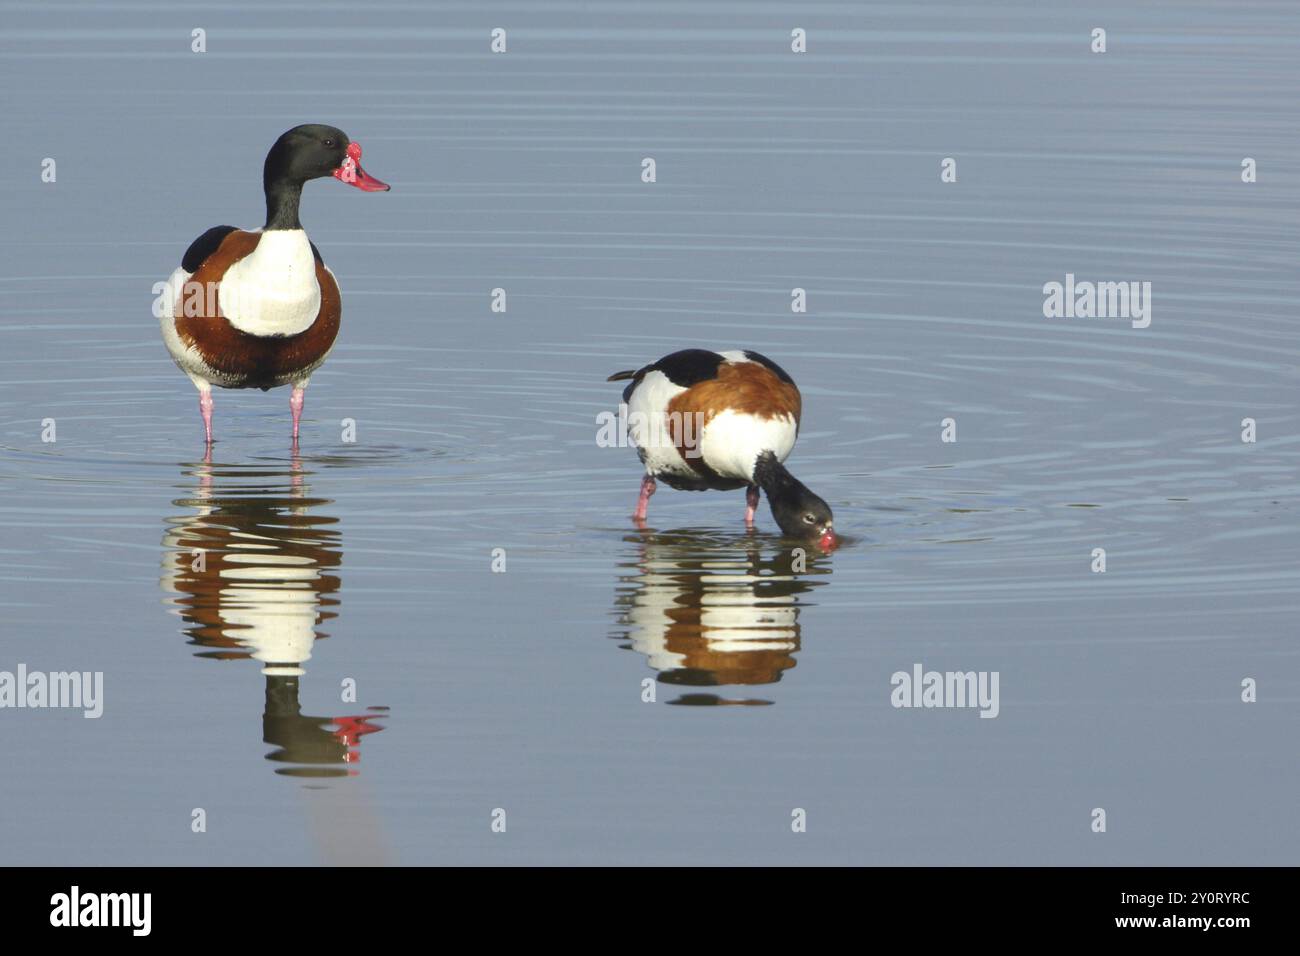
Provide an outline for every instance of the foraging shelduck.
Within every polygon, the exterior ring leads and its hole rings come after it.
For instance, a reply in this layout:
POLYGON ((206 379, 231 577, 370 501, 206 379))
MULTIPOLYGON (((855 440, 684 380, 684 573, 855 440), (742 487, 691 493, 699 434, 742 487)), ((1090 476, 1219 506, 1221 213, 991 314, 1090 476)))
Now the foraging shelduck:
POLYGON ((679 490, 733 490, 746 487, 746 526, 752 526, 760 488, 766 492, 773 517, 786 536, 816 541, 823 550, 832 550, 838 542, 829 505, 792 476, 783 463, 794 446, 800 422, 802 398, 791 376, 769 359, 753 351, 712 352, 700 348, 677 351, 641 369, 616 372, 607 381, 631 380, 623 392, 629 435, 646 470, 634 518, 640 525, 645 520, 649 497, 655 493, 657 479, 679 490))
POLYGON ((198 388, 207 442, 211 444, 212 385, 228 388, 272 388, 292 384, 293 439, 297 441, 305 388, 312 373, 324 362, 338 333, 342 304, 337 282, 299 222, 300 195, 307 180, 331 176, 367 192, 386 191, 391 187, 361 170, 361 148, 338 128, 313 124, 294 127, 280 136, 267 155, 262 176, 268 217, 261 231, 244 231, 228 225, 208 229, 192 243, 164 287, 158 310, 164 341, 173 359, 198 388))

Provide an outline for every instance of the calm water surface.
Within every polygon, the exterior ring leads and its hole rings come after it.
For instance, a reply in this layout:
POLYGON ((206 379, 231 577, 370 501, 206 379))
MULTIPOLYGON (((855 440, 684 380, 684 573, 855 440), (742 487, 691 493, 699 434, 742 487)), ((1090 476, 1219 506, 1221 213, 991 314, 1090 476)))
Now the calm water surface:
POLYGON ((0 295, 0 669, 103 671, 105 715, 5 709, 0 863, 1293 863, 1297 861, 1300 358, 1296 329, 1298 20, 1290 4, 905 4, 367 4, 207 7, 11 4, 0 40, 0 78, 8 91, 0 295), (382 196, 311 183, 302 217, 344 290, 344 332, 308 392, 302 443, 290 448, 287 392, 216 392, 216 445, 206 461, 194 389, 165 356, 149 303, 189 241, 208 225, 261 223, 260 163, 275 135, 306 120, 335 123, 365 145, 366 168, 395 186, 382 196), (759 349, 801 382, 806 418, 790 467, 833 505, 846 547, 797 566, 764 505, 754 534, 743 530, 743 494, 659 493, 644 531, 629 522, 640 472, 632 451, 596 446, 596 416, 619 400, 605 376, 685 346, 759 349), (999 671, 1000 715, 890 707, 890 675, 920 662, 928 669, 999 671), (1042 285, 1065 278, 1153 283, 1151 327, 1116 319, 1044 319, 1042 285), (809 54, 788 53, 790 27, 809 29, 809 54), (488 53, 491 27, 509 29, 509 53, 488 53), (1108 53, 1087 52, 1093 26, 1109 29, 1108 53), (192 27, 208 30, 208 53, 188 52, 192 27), (1108 833, 1089 832, 1092 808, 1107 809, 1108 833), (941 158, 957 159, 958 182, 940 183, 941 158), (807 289, 808 314, 790 312, 792 288, 807 289), (789 832, 794 807, 808 811, 808 833, 789 832), (1244 156, 1258 161, 1258 183, 1240 182, 1244 156), (657 159, 657 183, 639 181, 644 156, 657 159), (1240 702, 1246 677, 1258 680, 1259 703, 1240 702), (57 160, 57 182, 40 182, 42 158, 57 160), (507 313, 488 308, 496 287, 508 290, 507 313), (942 419, 956 420, 957 442, 940 442, 942 419))

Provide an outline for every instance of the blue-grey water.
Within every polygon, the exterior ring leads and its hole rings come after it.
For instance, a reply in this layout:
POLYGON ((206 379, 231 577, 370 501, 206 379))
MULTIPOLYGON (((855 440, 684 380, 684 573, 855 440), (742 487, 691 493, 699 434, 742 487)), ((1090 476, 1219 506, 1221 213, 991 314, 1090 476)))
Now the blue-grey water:
POLYGON ((103 672, 103 716, 67 709, 1 709, 0 863, 619 863, 1294 864, 1298 857, 1300 347, 1297 343, 1300 17, 1292 3, 384 3, 150 3, 4 3, 0 58, 5 110, 0 330, 0 670, 103 672), (216 446, 206 462, 195 390, 164 353, 150 301, 192 238, 212 224, 261 225, 261 159, 280 131, 313 120, 345 128, 392 193, 367 195, 329 180, 308 185, 302 218, 344 290, 343 333, 308 390, 302 443, 291 450, 287 392, 216 392, 216 446), (619 400, 605 376, 686 346, 759 349, 800 382, 806 413, 790 468, 832 505, 846 546, 797 566, 763 504, 755 534, 743 530, 743 494, 659 492, 643 532, 629 521, 641 471, 632 451, 597 444, 597 416, 619 400), (892 674, 924 670, 998 672, 999 712, 892 707, 892 674), (1121 318, 1044 318, 1044 283, 1078 281, 1151 282, 1150 327, 1121 318), (790 51, 793 28, 807 30, 807 53, 790 51))

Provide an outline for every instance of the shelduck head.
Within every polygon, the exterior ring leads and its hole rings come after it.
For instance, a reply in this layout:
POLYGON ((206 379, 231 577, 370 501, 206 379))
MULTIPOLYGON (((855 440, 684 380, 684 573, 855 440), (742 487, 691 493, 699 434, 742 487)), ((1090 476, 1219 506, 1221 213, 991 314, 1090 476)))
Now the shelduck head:
POLYGON ((367 192, 386 191, 390 189, 388 185, 365 172, 360 165, 361 147, 338 128, 319 124, 308 124, 295 127, 282 134, 267 154, 263 175, 267 209, 266 231, 302 229, 298 216, 300 198, 304 184, 309 180, 331 176, 367 192))
POLYGON ((388 185, 365 172, 360 165, 361 147, 338 128, 319 124, 306 124, 292 128, 280 136, 267 154, 264 167, 264 183, 269 190, 274 185, 301 185, 309 180, 329 176, 368 192, 390 190, 388 185))
POLYGON ((831 551, 840 543, 833 527, 833 514, 829 505, 788 472, 771 452, 766 452, 757 460, 754 477, 766 494, 775 521, 787 537, 813 541, 824 551, 831 551))
POLYGON ((797 489, 790 489, 773 498, 769 493, 769 501, 773 517, 787 537, 816 541, 819 548, 824 551, 830 551, 838 546, 839 540, 833 529, 833 515, 828 503, 796 481, 797 489))

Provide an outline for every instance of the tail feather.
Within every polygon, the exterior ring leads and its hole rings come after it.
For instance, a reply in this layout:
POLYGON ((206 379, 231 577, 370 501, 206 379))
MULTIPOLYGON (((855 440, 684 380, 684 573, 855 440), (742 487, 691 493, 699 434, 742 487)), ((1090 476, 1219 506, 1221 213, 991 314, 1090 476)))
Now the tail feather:
POLYGON ((625 370, 614 373, 605 380, 608 382, 613 382, 633 379, 637 374, 637 370, 625 370))

